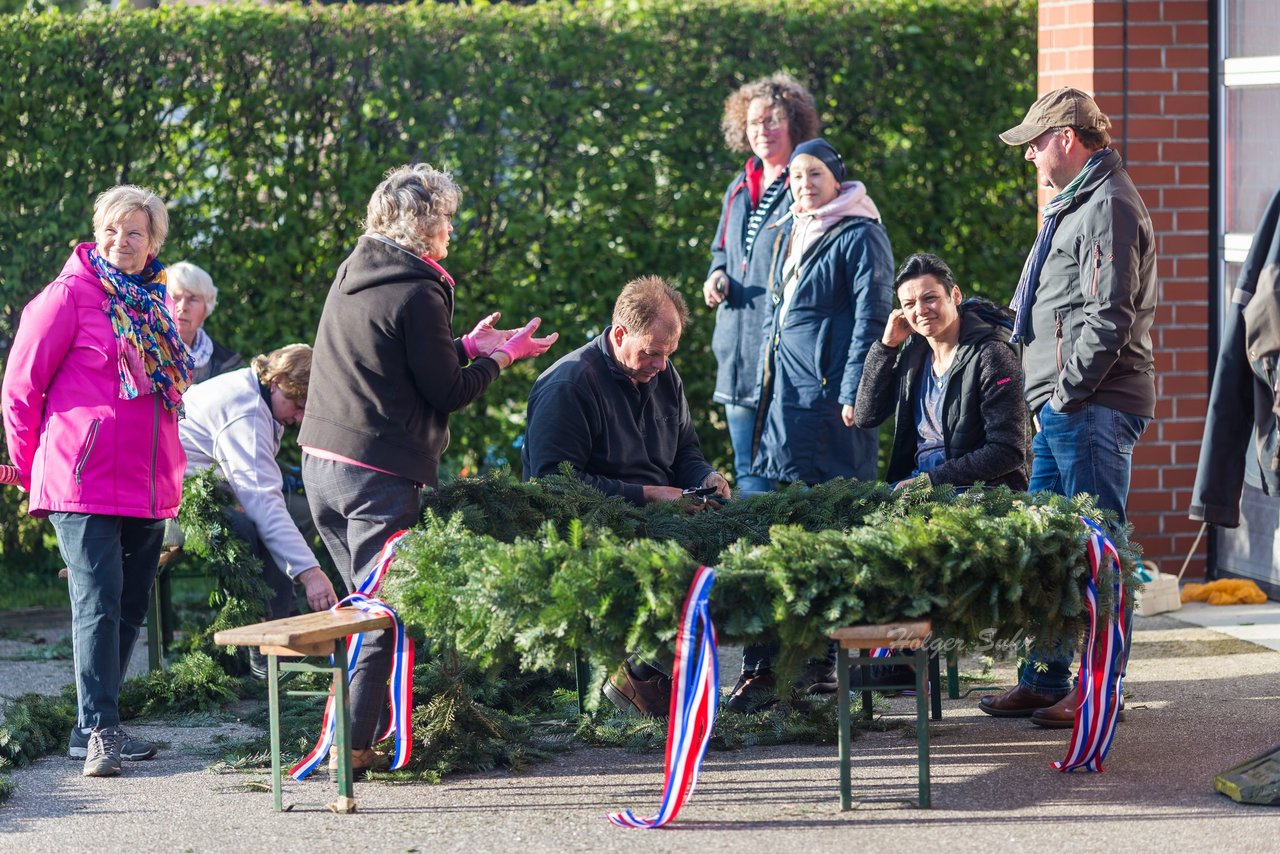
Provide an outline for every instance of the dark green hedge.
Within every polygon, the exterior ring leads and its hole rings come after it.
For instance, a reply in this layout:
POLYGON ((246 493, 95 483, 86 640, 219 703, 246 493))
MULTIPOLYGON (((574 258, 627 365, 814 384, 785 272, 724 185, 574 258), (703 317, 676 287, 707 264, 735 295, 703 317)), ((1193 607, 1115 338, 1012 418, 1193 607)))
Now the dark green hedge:
MULTIPOLYGON (((563 336, 554 353, 565 353, 603 328, 619 285, 640 273, 671 275, 690 298, 695 316, 677 359, 711 459, 727 464, 729 446, 709 401, 715 369, 709 350, 712 316, 698 297, 723 189, 742 156, 725 151, 718 127, 723 98, 743 81, 784 68, 804 80, 818 97, 824 127, 880 206, 898 257, 920 249, 946 256, 969 291, 1008 295, 1035 226, 1034 186, 1023 162, 993 136, 1016 120, 1035 92, 1035 4, 1029 0, 798 0, 792 3, 661 0, 649 4, 551 2, 534 6, 278 7, 229 6, 8 17, 0 34, 0 198, 0 336, 8 342, 23 304, 57 272, 74 242, 89 238, 93 196, 119 181, 149 184, 170 201, 173 224, 163 261, 193 260, 211 272, 222 293, 210 333, 248 355, 294 340, 311 341, 330 277, 358 234, 364 202, 386 168, 419 158, 451 170, 466 191, 448 266, 460 281, 458 327, 500 308, 509 322, 538 313, 563 336)), ((448 461, 454 468, 519 457, 513 448, 536 367, 526 365, 505 374, 482 402, 456 417, 448 461)))

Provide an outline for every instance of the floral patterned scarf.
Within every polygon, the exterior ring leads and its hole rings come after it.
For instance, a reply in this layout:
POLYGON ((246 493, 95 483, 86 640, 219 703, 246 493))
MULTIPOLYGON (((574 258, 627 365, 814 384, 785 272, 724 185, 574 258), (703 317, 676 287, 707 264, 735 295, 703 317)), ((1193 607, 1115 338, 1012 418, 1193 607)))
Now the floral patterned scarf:
POLYGON ((164 406, 171 411, 179 409, 183 392, 190 386, 194 366, 165 302, 166 280, 163 266, 155 258, 139 274, 126 274, 100 256, 95 246, 89 250, 89 260, 109 299, 104 309, 111 321, 117 344, 121 399, 132 399, 151 392, 159 393, 164 406))

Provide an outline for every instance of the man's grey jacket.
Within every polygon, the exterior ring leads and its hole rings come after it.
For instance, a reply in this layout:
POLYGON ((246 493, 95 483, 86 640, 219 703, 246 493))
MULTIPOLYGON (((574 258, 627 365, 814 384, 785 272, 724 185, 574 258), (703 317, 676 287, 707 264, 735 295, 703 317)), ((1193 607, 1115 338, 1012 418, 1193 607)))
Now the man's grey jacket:
POLYGON ((1155 407, 1154 363, 1151 333, 1157 301, 1155 241, 1150 216, 1118 154, 1111 149, 1099 163, 1060 217, 1031 307, 1032 319, 1023 357, 1026 376, 1026 401, 1034 414, 1047 402, 1060 411, 1070 411, 1090 402, 1138 416, 1153 418, 1155 407))

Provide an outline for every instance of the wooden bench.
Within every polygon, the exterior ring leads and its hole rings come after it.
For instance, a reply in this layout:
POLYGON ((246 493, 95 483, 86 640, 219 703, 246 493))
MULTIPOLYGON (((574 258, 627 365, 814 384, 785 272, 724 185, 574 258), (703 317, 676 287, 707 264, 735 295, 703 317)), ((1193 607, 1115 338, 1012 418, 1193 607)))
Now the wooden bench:
POLYGON ((335 812, 348 813, 354 812, 350 709, 347 679, 346 639, 349 635, 393 628, 391 617, 371 614, 351 608, 342 608, 335 611, 318 612, 215 632, 214 642, 220 645, 256 646, 267 656, 273 800, 274 810, 282 810, 282 773, 280 753, 280 695, 278 678, 280 671, 329 672, 332 677, 332 690, 323 692, 289 691, 290 695, 332 695, 334 699, 336 732, 333 749, 337 751, 338 800, 327 806, 335 812), (303 657, 332 655, 331 663, 324 665, 278 661, 278 657, 303 657))
MULTIPOLYGON (((845 627, 833 631, 830 636, 838 645, 837 659, 840 784, 841 810, 850 810, 852 805, 850 756, 851 752, 850 675, 851 663, 862 667, 862 685, 869 685, 871 664, 909 665, 914 671, 914 684, 881 686, 887 688, 914 688, 916 695, 916 727, 919 807, 931 807, 929 772, 929 732, 930 674, 934 688, 940 689, 937 657, 931 657, 924 643, 932 632, 931 620, 845 627), (871 651, 877 648, 888 648, 904 653, 889 659, 872 657, 871 651), (849 650, 855 650, 857 654, 851 657, 849 650)), ((862 691, 862 710, 866 718, 871 718, 871 688, 862 691)), ((934 691, 935 718, 941 718, 940 693, 934 691)))

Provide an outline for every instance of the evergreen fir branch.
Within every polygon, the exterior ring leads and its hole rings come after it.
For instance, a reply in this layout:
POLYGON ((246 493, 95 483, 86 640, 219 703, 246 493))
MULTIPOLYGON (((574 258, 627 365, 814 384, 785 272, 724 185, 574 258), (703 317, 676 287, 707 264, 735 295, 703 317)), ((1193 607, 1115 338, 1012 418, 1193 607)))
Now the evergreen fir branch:
MULTIPOLYGON (((554 667, 580 652, 599 665, 611 664, 628 651, 660 655, 668 651, 687 585, 698 562, 719 566, 711 607, 721 638, 735 643, 779 639, 789 664, 822 649, 829 631, 844 624, 930 617, 939 635, 974 642, 984 630, 1001 638, 1029 632, 1043 648, 1080 633, 1087 618, 1081 592, 1089 574, 1084 531, 1076 515, 1106 520, 1087 499, 1015 494, 1002 487, 957 493, 950 487, 923 487, 894 492, 883 484, 834 481, 807 489, 796 486, 692 514, 678 503, 659 503, 639 508, 602 496, 566 472, 524 485, 502 471, 456 481, 432 496, 430 514, 409 540, 385 593, 417 634, 454 647, 482 666, 554 667)), ((1134 549, 1122 535, 1123 582, 1131 586, 1134 549)), ((1098 587, 1103 600, 1116 579, 1104 570, 1098 587)))

